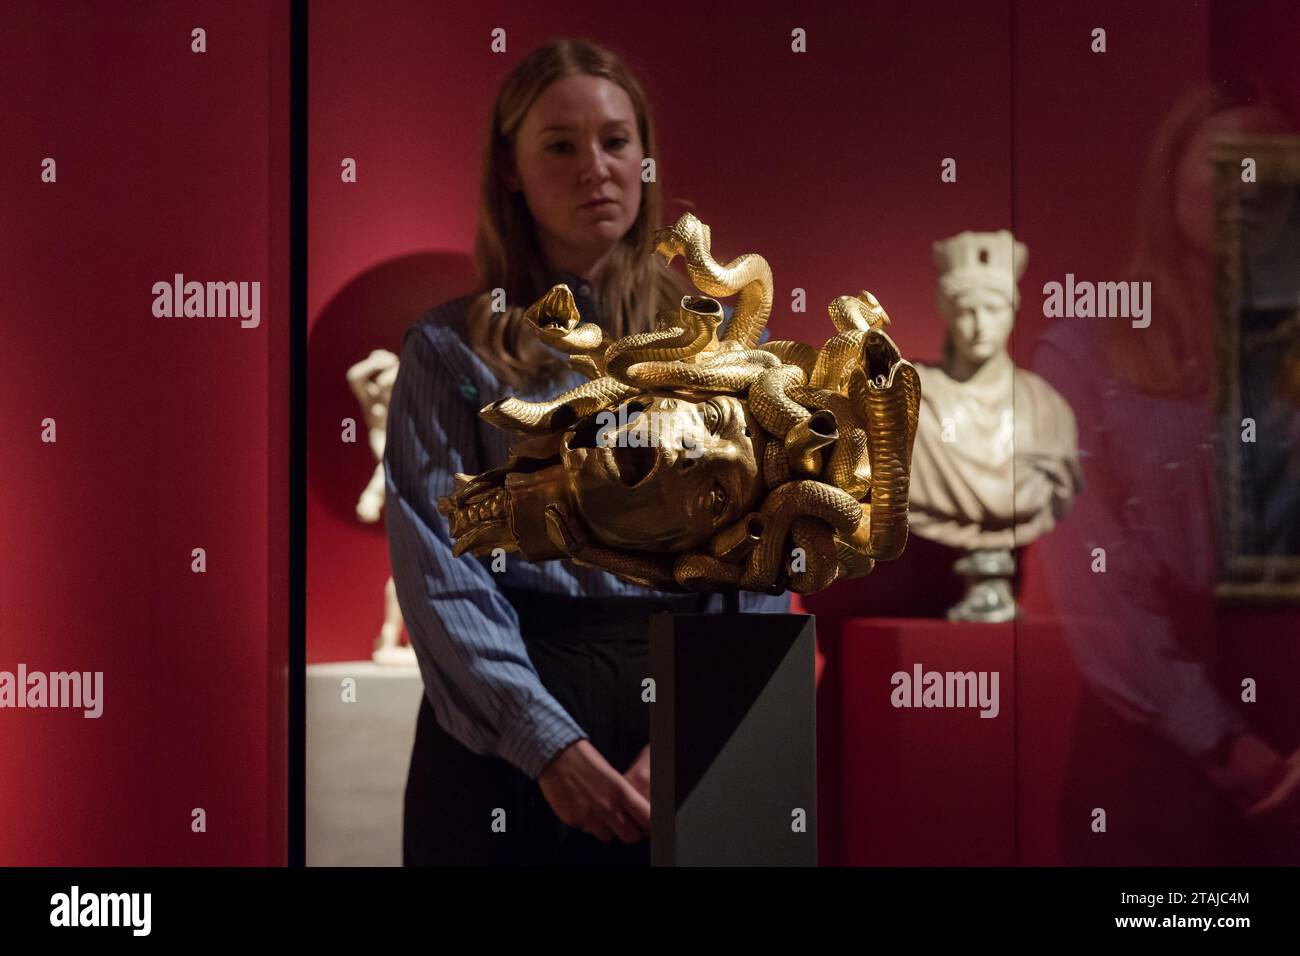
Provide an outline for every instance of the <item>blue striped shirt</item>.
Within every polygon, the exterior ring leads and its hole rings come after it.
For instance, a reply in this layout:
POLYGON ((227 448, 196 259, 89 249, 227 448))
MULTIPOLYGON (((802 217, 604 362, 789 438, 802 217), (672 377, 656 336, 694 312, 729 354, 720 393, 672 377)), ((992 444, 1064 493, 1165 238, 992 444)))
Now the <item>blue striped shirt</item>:
MULTIPOLYGON (((452 492, 454 472, 476 474, 503 463, 516 436, 480 421, 477 410, 508 393, 467 343, 466 318, 472 296, 463 296, 430 310, 405 332, 389 413, 385 453, 386 523, 392 569, 398 597, 420 668, 426 693, 441 728, 474 752, 501 757, 534 780, 555 755, 587 734, 541 682, 528 657, 517 615, 497 584, 548 593, 600 597, 650 597, 660 593, 622 581, 607 572, 561 560, 533 564, 511 554, 502 573, 490 572, 490 558, 453 557, 446 518, 437 511, 437 498, 452 492)), ((584 321, 601 323, 584 278, 557 270, 550 281, 568 283, 584 321)), ((742 612, 788 613, 790 597, 741 592, 742 612)), ((587 380, 580 372, 568 371, 563 381, 515 393, 528 400, 543 400, 587 380)), ((723 611, 722 595, 713 595, 709 610, 723 611)))

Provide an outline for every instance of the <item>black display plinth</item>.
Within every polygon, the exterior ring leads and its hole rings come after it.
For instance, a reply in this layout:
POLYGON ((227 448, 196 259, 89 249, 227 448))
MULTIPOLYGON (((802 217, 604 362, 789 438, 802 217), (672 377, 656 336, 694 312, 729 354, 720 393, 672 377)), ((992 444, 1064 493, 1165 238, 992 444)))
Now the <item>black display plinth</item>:
POLYGON ((657 699, 651 704, 652 798, 651 857, 654 866, 746 865, 769 866, 815 866, 817 862, 815 665, 814 618, 808 615, 764 614, 651 615, 650 656, 657 699))

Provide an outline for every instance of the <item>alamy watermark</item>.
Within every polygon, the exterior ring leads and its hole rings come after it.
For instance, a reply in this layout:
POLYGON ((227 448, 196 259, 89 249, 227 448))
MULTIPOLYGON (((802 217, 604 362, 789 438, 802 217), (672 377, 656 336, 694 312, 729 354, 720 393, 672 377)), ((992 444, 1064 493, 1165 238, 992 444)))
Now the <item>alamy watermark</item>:
POLYGON ((83 893, 78 885, 72 885, 68 893, 57 893, 51 896, 50 925, 54 927, 130 927, 134 936, 149 936, 151 931, 151 892, 111 893, 83 893))
POLYGON ((891 676, 891 705, 896 708, 980 708, 980 718, 996 718, 1000 712, 999 671, 976 671, 954 672, 925 671, 920 662, 914 664, 911 672, 897 671, 891 676))
POLYGON ((242 328, 257 328, 260 324, 260 300, 261 282, 238 281, 210 282, 185 281, 183 274, 177 272, 170 283, 162 279, 151 286, 154 299, 152 309, 154 317, 240 317, 242 328))
POLYGON ((1151 281, 1106 282, 1076 281, 1073 273, 1067 273, 1064 283, 1053 281, 1043 285, 1044 300, 1043 313, 1045 317, 1074 317, 1129 318, 1133 328, 1147 328, 1151 320, 1151 281))
POLYGON ((84 718, 98 719, 103 713, 103 671, 57 672, 28 671, 26 663, 19 663, 16 674, 9 671, 0 671, 0 708, 33 709, 51 708, 82 709, 84 718))

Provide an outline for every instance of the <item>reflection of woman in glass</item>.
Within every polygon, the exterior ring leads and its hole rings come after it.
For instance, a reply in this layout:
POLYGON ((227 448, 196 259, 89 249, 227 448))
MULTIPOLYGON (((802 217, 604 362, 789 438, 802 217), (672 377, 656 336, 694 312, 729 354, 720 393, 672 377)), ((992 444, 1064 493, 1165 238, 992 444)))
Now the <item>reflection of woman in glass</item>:
MULTIPOLYGON (((1293 811, 1300 786, 1300 752, 1288 758, 1251 730, 1209 675, 1214 643, 1216 566, 1214 460, 1214 362, 1213 183, 1209 149, 1216 137, 1282 131, 1283 120, 1253 89, 1235 92, 1215 87, 1190 94, 1173 111, 1158 134, 1144 179, 1132 278, 1153 283, 1150 327, 1137 329, 1123 319, 1058 321, 1042 338, 1033 366, 1065 395, 1076 412, 1086 487, 1069 519, 1040 543, 1040 563, 1053 593, 1066 637, 1091 691, 1131 723, 1172 744, 1238 809, 1253 818, 1293 811), (1104 551, 1105 571, 1097 571, 1097 548, 1104 551)), ((1132 836, 1152 848, 1146 862, 1198 862, 1178 857, 1199 835, 1155 834, 1169 814, 1155 794, 1128 784, 1129 820, 1143 813, 1148 832, 1132 836)), ((1125 760, 1122 743, 1101 749, 1112 766, 1125 760)), ((1171 763, 1158 785, 1169 786, 1179 768, 1171 763)), ((1176 796, 1182 810, 1196 797, 1185 789, 1176 796)), ((1140 779, 1145 770, 1135 761, 1131 772, 1140 779)))
MULTIPOLYGON (((537 49, 517 65, 498 90, 485 151, 476 250, 479 290, 434 308, 406 333, 390 415, 386 457, 388 530, 394 577, 425 685, 406 797, 404 846, 407 864, 501 863, 648 864, 649 788, 648 709, 640 682, 648 675, 646 616, 657 609, 684 612, 722 610, 720 595, 672 596, 621 582, 604 571, 571 563, 454 557, 437 499, 453 490, 453 473, 477 474, 506 460, 509 435, 478 420, 477 409, 510 394, 536 401, 584 381, 561 354, 536 340, 521 313, 557 282, 569 284, 583 321, 599 323, 612 337, 653 329, 656 311, 677 305, 689 288, 650 251, 653 230, 663 224, 658 183, 642 179, 643 159, 656 155, 652 118, 642 88, 616 56, 588 42, 562 40, 537 49)), ((744 611, 787 611, 789 597, 741 594, 744 611)))

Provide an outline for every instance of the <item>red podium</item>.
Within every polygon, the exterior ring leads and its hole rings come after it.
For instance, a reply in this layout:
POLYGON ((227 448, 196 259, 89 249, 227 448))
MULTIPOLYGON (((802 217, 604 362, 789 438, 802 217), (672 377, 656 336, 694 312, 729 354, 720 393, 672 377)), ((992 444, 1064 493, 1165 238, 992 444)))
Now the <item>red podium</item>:
MULTIPOLYGON (((1217 864, 1226 849, 1241 848, 1233 859, 1271 860, 1259 847, 1280 842, 1277 830, 1222 839, 1223 805, 1185 756, 1149 731, 1122 720, 1085 685, 1057 622, 1034 617, 1001 625, 957 623, 935 618, 819 618, 817 636, 827 661, 818 700, 821 857, 822 865, 1039 865, 1176 866, 1217 864), (998 673, 998 716, 983 718, 975 706, 897 707, 895 674, 914 675, 919 664, 923 673, 998 673), (1108 832, 1093 832, 1092 812, 1106 809, 1108 832)), ((1234 674, 1266 672, 1258 662, 1231 668, 1234 674)))
POLYGON ((1012 625, 969 624, 915 619, 844 619, 837 637, 826 641, 828 678, 837 681, 838 712, 824 718, 839 721, 839 779, 825 782, 838 790, 840 827, 838 863, 845 865, 1010 865, 1015 863, 1014 690, 1014 642, 1012 625), (978 700, 981 674, 987 697, 996 685, 997 715, 982 717, 978 700), (961 695, 964 706, 934 706, 937 691, 939 701, 954 704, 961 695), (936 688, 932 674, 945 675, 943 688, 936 688), (922 686, 913 688, 919 665, 922 686), (948 672, 963 678, 946 679, 948 672))

